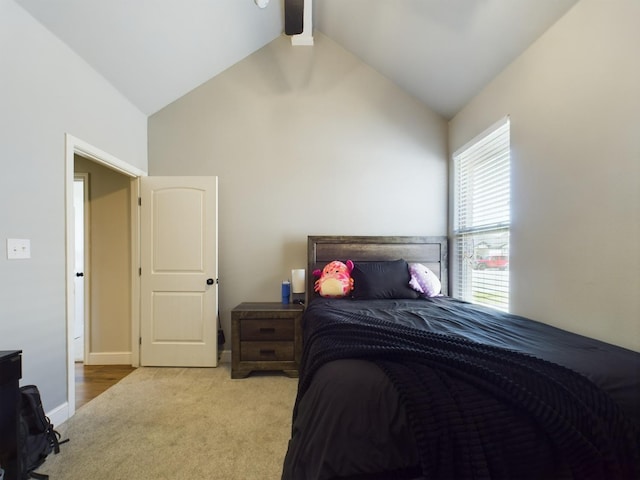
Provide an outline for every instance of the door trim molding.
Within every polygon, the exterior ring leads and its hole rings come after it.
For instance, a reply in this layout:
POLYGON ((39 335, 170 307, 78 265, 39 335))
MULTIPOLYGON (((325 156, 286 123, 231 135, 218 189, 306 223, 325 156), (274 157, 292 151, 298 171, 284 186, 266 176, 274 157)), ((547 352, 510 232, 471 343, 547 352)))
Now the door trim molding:
MULTIPOLYGON (((74 173, 74 181, 83 181, 83 202, 84 206, 83 211, 83 237, 84 241, 83 250, 83 261, 84 265, 83 269, 84 277, 83 321, 82 356, 83 360, 86 364, 89 355, 90 321, 90 295, 91 289, 90 280, 91 276, 90 253, 89 249, 91 244, 90 237, 90 220, 89 197, 89 173, 74 173)), ((75 357, 78 357, 77 352, 74 351, 75 357)), ((75 241, 75 230, 74 232, 74 243, 75 241)), ((74 329, 75 327, 75 317, 74 319, 74 329)), ((76 344, 74 337, 74 345, 76 344)), ((74 271, 76 270, 74 265, 74 271)))
POLYGON ((131 178, 132 206, 131 216, 132 236, 131 242, 132 268, 132 283, 131 318, 132 322, 131 361, 133 366, 139 366, 139 280, 137 264, 139 266, 139 248, 138 244, 139 214, 137 207, 138 187, 138 177, 147 176, 147 172, 127 163, 104 151, 72 135, 65 133, 65 211, 66 255, 65 293, 66 297, 67 355, 67 408, 66 415, 62 412, 57 412, 61 417, 70 418, 75 412, 75 362, 73 352, 75 309, 74 282, 74 261, 75 247, 73 213, 74 156, 77 154, 118 172, 126 175, 131 178), (133 209, 134 197, 136 208, 133 209))

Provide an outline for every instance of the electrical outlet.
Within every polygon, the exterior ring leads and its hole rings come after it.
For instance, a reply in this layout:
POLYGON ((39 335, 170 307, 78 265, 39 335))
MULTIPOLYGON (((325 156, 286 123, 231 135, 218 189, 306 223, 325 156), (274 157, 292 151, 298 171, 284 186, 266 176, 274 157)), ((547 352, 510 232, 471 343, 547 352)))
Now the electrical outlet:
POLYGON ((26 259, 31 258, 30 245, 30 239, 7 239, 7 259, 26 259))

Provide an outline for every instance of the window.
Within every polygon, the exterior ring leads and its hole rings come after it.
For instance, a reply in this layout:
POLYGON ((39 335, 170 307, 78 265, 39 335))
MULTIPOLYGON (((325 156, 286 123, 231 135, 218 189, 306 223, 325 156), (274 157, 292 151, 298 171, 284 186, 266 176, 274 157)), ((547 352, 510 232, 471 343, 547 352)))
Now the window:
POLYGON ((464 300, 494 307, 505 311, 509 310, 509 244, 510 222, 510 125, 508 117, 453 154, 455 178, 454 207, 454 276, 455 296, 464 300))

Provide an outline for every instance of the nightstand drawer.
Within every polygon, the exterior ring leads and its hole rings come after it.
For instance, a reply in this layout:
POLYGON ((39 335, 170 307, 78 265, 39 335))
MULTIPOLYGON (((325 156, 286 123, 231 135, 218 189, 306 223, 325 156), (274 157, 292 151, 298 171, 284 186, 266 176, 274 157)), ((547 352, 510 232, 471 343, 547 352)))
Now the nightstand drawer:
POLYGON ((247 341, 240 342, 240 361, 293 361, 295 358, 293 342, 267 342, 261 341, 257 342, 247 341))
POLYGON ((288 341, 292 341, 294 337, 294 321, 290 319, 243 319, 240 324, 240 339, 243 341, 247 340, 264 341, 284 340, 288 341))

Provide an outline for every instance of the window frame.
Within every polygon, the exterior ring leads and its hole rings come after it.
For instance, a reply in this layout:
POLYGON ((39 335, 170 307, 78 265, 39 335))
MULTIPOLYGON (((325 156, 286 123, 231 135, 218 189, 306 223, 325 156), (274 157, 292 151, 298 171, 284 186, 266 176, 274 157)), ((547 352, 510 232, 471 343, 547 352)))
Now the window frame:
POLYGON ((451 154, 453 176, 452 187, 452 290, 455 297, 467 301, 484 305, 509 312, 509 270, 511 217, 511 128, 509 116, 505 116, 451 154), (483 257, 477 262, 482 243, 486 257, 507 257, 498 264, 492 263, 482 264, 483 257), (491 180, 477 180, 476 178, 487 172, 491 173, 491 180), (466 178, 460 179, 462 167, 467 169, 466 178), (474 196, 473 189, 481 190, 482 185, 486 189, 482 192, 474 196), (495 180, 497 189, 487 189, 495 180), (485 239, 491 239, 496 243, 490 246, 485 239), (471 162, 471 165, 461 165, 461 162, 471 162), (497 191, 497 199, 490 199, 497 191), (505 195, 507 204, 505 213, 504 208, 505 195), (477 204, 490 208, 480 209, 477 204), (468 195, 467 188, 472 192, 468 195))

